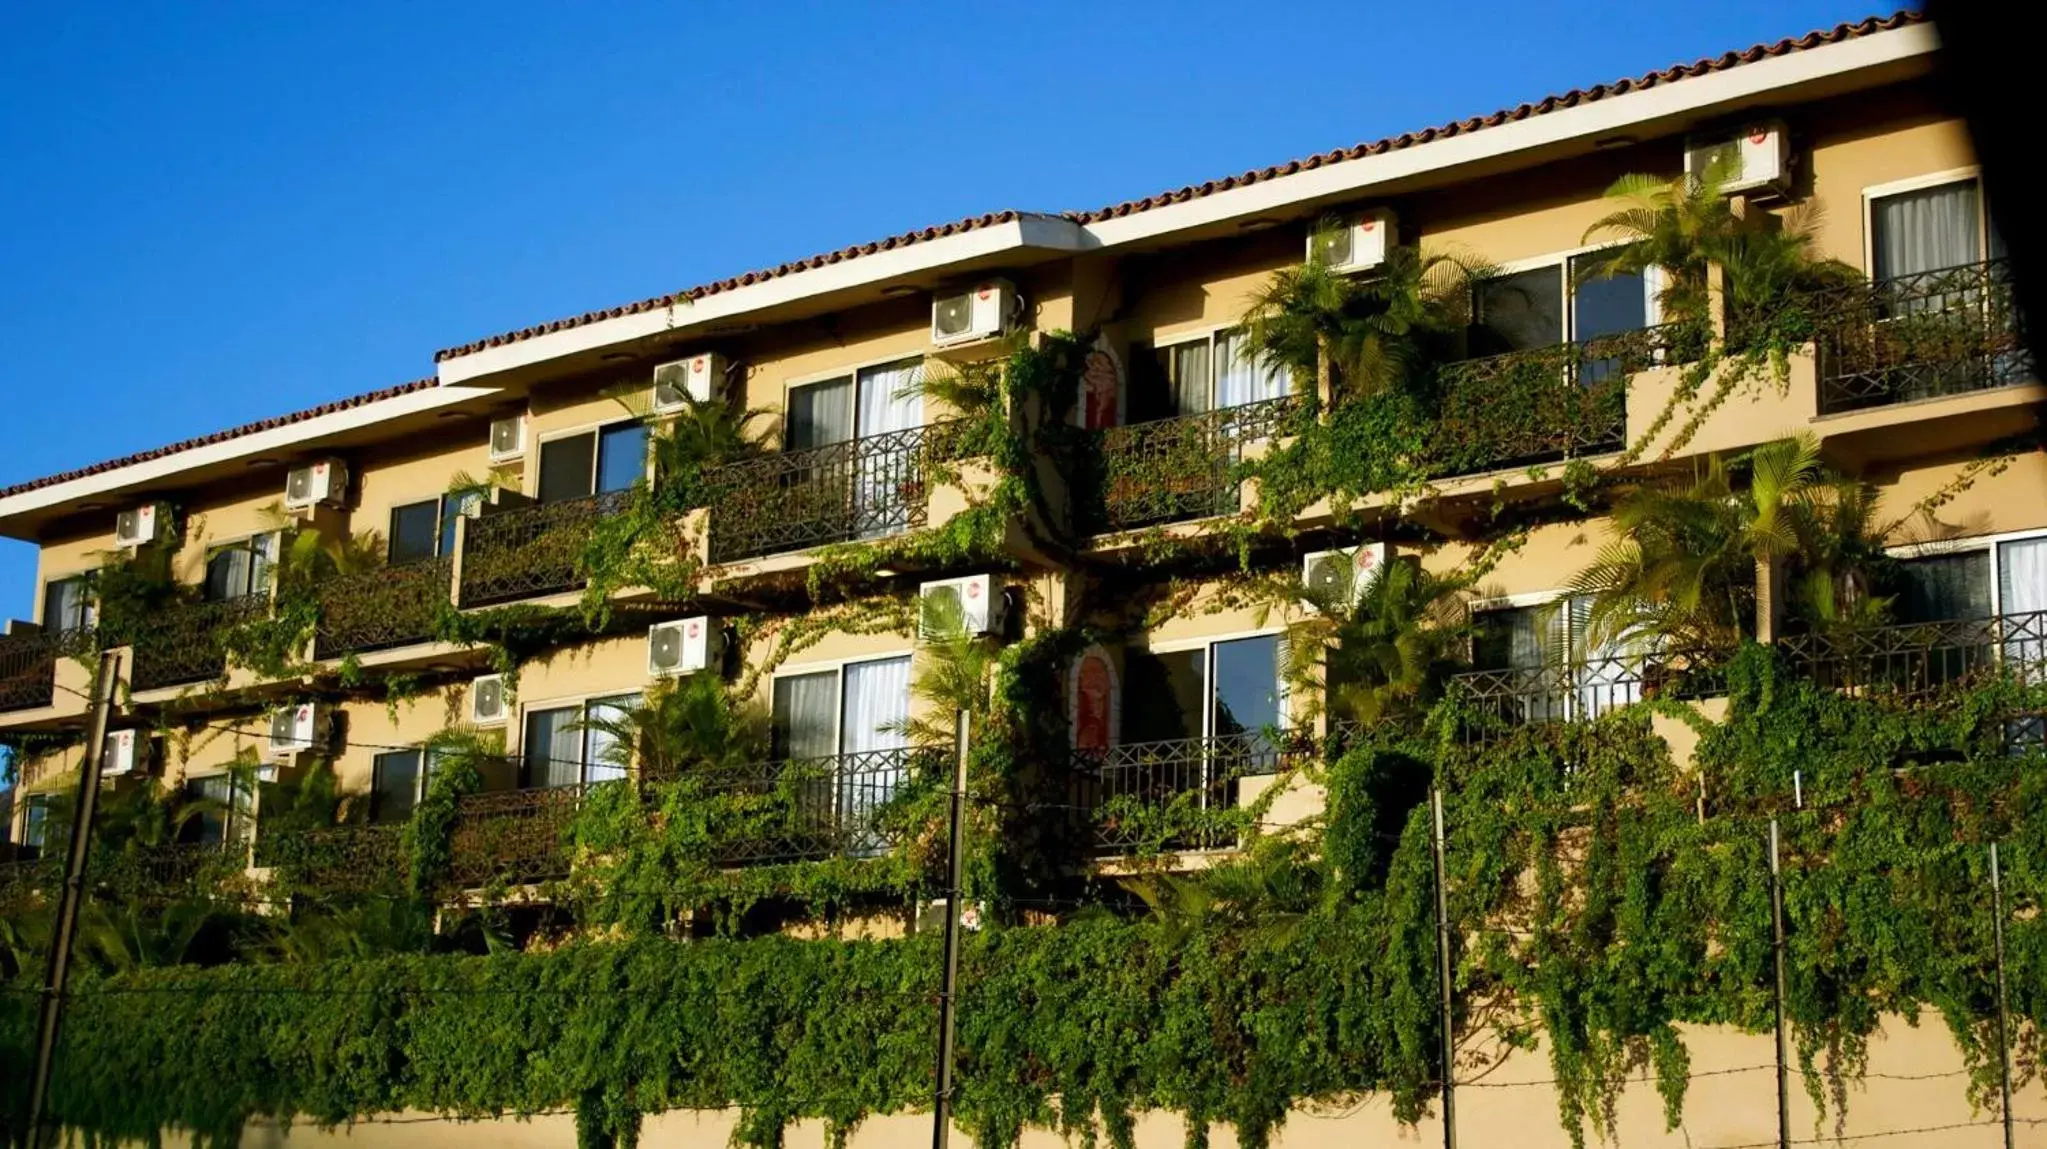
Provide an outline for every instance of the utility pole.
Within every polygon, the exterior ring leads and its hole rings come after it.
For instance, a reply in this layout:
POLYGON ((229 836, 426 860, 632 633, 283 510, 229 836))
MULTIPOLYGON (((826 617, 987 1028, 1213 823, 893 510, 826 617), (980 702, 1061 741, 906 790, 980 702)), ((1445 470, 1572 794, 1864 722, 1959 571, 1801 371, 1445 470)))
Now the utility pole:
POLYGON ((99 790, 109 716, 116 690, 121 658, 117 650, 102 651, 97 673, 84 760, 81 769, 65 871, 47 959, 39 1015, 37 1047, 29 1114, 28 1142, 32 1149, 55 1142, 44 1138, 45 1113, 54 1055, 58 1040, 73 943, 84 893, 91 834, 99 790))
POLYGON ((2004 938, 2004 911, 2001 890, 2001 873, 1998 845, 1993 841, 1989 847, 1989 855, 1993 916, 1993 938, 1997 1003, 1997 1030, 1999 1051, 2002 1122, 2005 1149, 2014 1149, 2014 1117, 2012 1111, 2012 1085, 2004 938))
POLYGON ((1448 911, 1446 849, 1442 795, 1439 786, 1430 790, 1438 947, 1442 1081, 1443 1139, 1444 1149, 1456 1149, 1454 1086, 1454 1036, 1452 940, 1448 911))
POLYGON ((967 784, 969 717, 967 710, 961 709, 956 716, 955 761, 950 804, 948 848, 948 877, 943 944, 943 969, 940 1005, 933 1135, 933 1149, 947 1149, 954 1089, 954 1049, 956 1002, 965 857, 963 846, 967 784))
POLYGON ((1773 931, 1775 1038, 1775 1060, 1779 1149, 1791 1149, 1788 1104, 1788 1040, 1785 1012, 1787 989, 1785 955, 1786 943, 1780 860, 1780 834, 1778 820, 1773 816, 1769 825, 1769 861, 1771 880, 1773 931))

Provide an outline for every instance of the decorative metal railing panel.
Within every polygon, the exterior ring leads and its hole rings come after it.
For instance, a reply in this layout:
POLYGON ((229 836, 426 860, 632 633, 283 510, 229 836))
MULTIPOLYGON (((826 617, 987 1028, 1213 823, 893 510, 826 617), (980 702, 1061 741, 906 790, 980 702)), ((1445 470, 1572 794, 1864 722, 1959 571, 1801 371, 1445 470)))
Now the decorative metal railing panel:
POLYGON ((234 628, 266 617, 270 609, 270 599, 263 593, 228 600, 174 605, 143 618, 125 621, 116 634, 111 626, 106 641, 133 647, 132 690, 142 691, 209 681, 225 675, 227 659, 227 634, 234 628))
POLYGON ((2036 380, 2038 372, 2026 345, 2008 263, 2001 260, 1903 276, 1863 286, 1810 295, 1801 302, 1815 331, 1820 413, 1828 414, 1956 394, 2036 380))
POLYGON ((928 827, 913 811, 942 785, 951 753, 946 749, 902 748, 757 764, 730 771, 694 776, 706 798, 715 799, 716 814, 702 825, 711 856, 721 865, 740 866, 882 855, 928 827))
POLYGON ((899 534, 926 525, 933 468, 956 458, 963 423, 949 421, 800 450, 779 452, 711 468, 703 476, 709 515, 709 562, 726 563, 835 543, 899 534))
POLYGON ((2047 686, 2047 612, 2031 612, 1976 619, 1941 621, 1790 635, 1779 639, 1778 647, 1792 665, 1823 686, 1869 694, 1916 698, 2004 673, 2025 686, 2047 686))
POLYGON ((1077 753, 1076 781, 1078 804, 1089 813, 1095 852, 1112 856, 1140 849, 1198 850, 1230 848, 1239 836, 1226 815, 1240 808, 1240 782, 1246 777, 1275 774, 1320 756, 1316 740, 1303 734, 1250 732, 1216 737, 1128 743, 1102 751, 1077 753))
MULTIPOLYGON (((570 856, 564 844, 565 834, 589 788, 582 785, 483 792, 462 797, 449 841, 451 883, 458 888, 478 888, 494 883, 524 884, 562 878, 570 872, 570 856)), ((621 779, 595 785, 628 785, 621 779)))
POLYGON ((590 531, 599 520, 623 510, 631 491, 615 491, 576 499, 527 505, 484 515, 466 524, 461 565, 460 603, 464 607, 483 606, 575 591, 585 584, 583 557, 590 531))
POLYGON ((12 711, 49 706, 54 702, 56 665, 60 659, 90 651, 95 633, 88 629, 0 636, 0 711, 12 711))
POLYGON ((254 852, 255 865, 274 869, 274 878, 284 889, 338 894, 358 894, 401 889, 408 879, 403 825, 345 825, 268 834, 259 830, 254 852))
POLYGON ((1476 670, 1452 676, 1451 687, 1481 717, 1465 733, 1480 736, 1509 728, 1539 723, 1589 720, 1653 698, 1697 699, 1725 693, 1725 656, 1710 652, 1685 653, 1629 654, 1553 663, 1537 667, 1476 670))
POLYGON ((327 659, 419 643, 432 639, 441 610, 449 604, 453 563, 451 556, 385 568, 332 579, 318 587, 319 618, 315 640, 315 659, 327 659))
POLYGON ((1705 352, 1711 333, 1702 323, 1675 323, 1448 364, 1441 372, 1439 414, 1427 447, 1427 463, 1432 475, 1453 476, 1614 451, 1626 445, 1626 386, 1631 375, 1657 366, 1695 361, 1705 352))
POLYGON ((1089 464, 1093 474, 1080 481, 1080 520, 1089 533, 1102 533, 1235 513, 1241 509, 1237 465, 1246 444, 1283 435, 1308 408, 1300 397, 1291 395, 1202 413, 1102 429, 1095 433, 1089 464))
POLYGON ((106 894, 133 901, 160 902, 229 894, 244 881, 249 855, 246 843, 240 841, 183 843, 94 853, 88 876, 95 887, 106 894))

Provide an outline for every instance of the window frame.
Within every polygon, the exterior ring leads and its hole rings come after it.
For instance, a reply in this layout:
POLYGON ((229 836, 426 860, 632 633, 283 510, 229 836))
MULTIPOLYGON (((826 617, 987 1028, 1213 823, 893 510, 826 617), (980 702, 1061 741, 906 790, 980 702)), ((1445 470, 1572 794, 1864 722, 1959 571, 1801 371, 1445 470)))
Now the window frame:
POLYGON ((39 857, 48 845, 49 818, 54 796, 48 793, 20 794, 21 810, 21 836, 15 844, 22 849, 34 849, 39 857))
POLYGON ((34 604, 34 621, 41 630, 51 633, 67 633, 70 628, 53 628, 47 616, 50 587, 69 581, 78 581, 85 592, 81 596, 83 618, 80 629, 92 630, 97 624, 97 597, 91 593, 93 569, 87 569, 39 579, 37 595, 34 604))
MULTIPOLYGON (((1243 631, 1146 643, 1138 652, 1149 655, 1180 654, 1195 650, 1202 650, 1202 728, 1199 737, 1204 742, 1215 738, 1215 646, 1242 640, 1268 637, 1275 639, 1275 701, 1281 732, 1297 728, 1291 688, 1286 670, 1288 659, 1286 627, 1262 627, 1243 631)), ((1119 713, 1115 725, 1117 735, 1125 725, 1119 713)), ((1122 704, 1128 705, 1130 701, 1126 688, 1122 704)))
POLYGON ((411 819, 426 794, 431 773, 431 764, 435 756, 433 750, 421 743, 408 749, 394 748, 381 750, 372 755, 372 769, 368 816, 371 824, 400 824, 411 819), (387 823, 379 817, 379 804, 383 789, 380 785, 384 760, 400 754, 417 755, 418 761, 414 771, 412 805, 405 819, 387 823))
POLYGON ((1975 184, 1977 192, 1977 224, 1979 249, 1986 264, 1991 258, 1990 210, 1980 165, 1966 165, 1959 167, 1863 187, 1861 192, 1859 220, 1862 232, 1862 271, 1867 282, 1876 283, 1874 208, 1877 200, 1966 182, 1975 184))
MULTIPOLYGON (((1207 324, 1198 328, 1185 328, 1169 334, 1155 334, 1148 342, 1140 341, 1151 356, 1199 343, 1205 343, 1208 348, 1209 377, 1207 387, 1207 410, 1200 412, 1180 412, 1164 418, 1178 418, 1231 409, 1220 406, 1217 401, 1217 340, 1223 336, 1244 331, 1247 325, 1243 316, 1231 322, 1207 324)), ((1285 391, 1278 398, 1293 397, 1295 381, 1289 372, 1282 370, 1275 377, 1283 381, 1285 391)), ((1119 366, 1120 385, 1127 392, 1130 375, 1119 366)), ((1128 406, 1128 395, 1119 395, 1119 419, 1128 406)), ((1174 383, 1168 370, 1165 381, 1168 388, 1174 388, 1174 383)), ((1177 408, 1177 393, 1169 395, 1177 408)))
MULTIPOLYGON (((194 838, 191 844, 219 845, 224 846, 247 841, 255 829, 257 792, 261 784, 252 778, 244 785, 231 768, 184 774, 177 789, 178 796, 185 799, 204 796, 193 793, 196 787, 216 779, 228 779, 230 797, 222 821, 222 833, 218 839, 194 838)), ((196 820, 201 827, 204 821, 196 820)))
MULTIPOLYGON (((606 492, 597 491, 597 481, 602 468, 601 435, 606 431, 636 423, 647 428, 650 441, 654 429, 648 419, 636 417, 627 418, 588 422, 539 434, 533 439, 531 451, 530 479, 523 483, 521 493, 539 503, 540 499, 543 450, 546 444, 560 440, 585 435, 593 437, 589 486, 592 492, 582 498, 594 498, 606 492)), ((650 448, 645 453, 640 480, 651 484, 654 480, 654 453, 650 448)))
POLYGON ((215 557, 228 551, 248 548, 258 540, 268 539, 270 546, 266 559, 263 585, 223 599, 206 599, 213 602, 231 602, 258 596, 267 597, 271 595, 275 587, 277 573, 283 559, 283 530, 270 529, 205 544, 202 557, 200 586, 202 597, 208 589, 212 563, 215 557))
POLYGON ((386 534, 385 561, 388 566, 413 566, 452 556, 455 548, 455 538, 448 528, 455 519, 465 517, 461 507, 480 497, 471 492, 444 492, 438 495, 391 504, 386 511, 386 534), (399 562, 394 553, 397 542, 396 517, 400 511, 429 505, 435 506, 435 522, 433 534, 433 551, 425 557, 399 562))
POLYGON ((1898 545, 1886 548, 1885 553, 1894 560, 1906 562, 1916 559, 1946 557, 1982 551, 1989 553, 1989 598, 1992 618, 2004 618, 2002 555, 2002 545, 2006 543, 2047 539, 2047 527, 2038 527, 1946 540, 1898 545))
MULTIPOLYGON (((845 754, 844 680, 846 668, 853 665, 910 659, 912 675, 909 697, 910 707, 915 708, 915 647, 893 652, 856 655, 779 668, 770 675, 767 685, 770 728, 774 723, 773 705, 776 683, 783 679, 829 674, 833 677, 832 709, 833 713, 833 750, 830 757, 837 759, 845 754)), ((771 745, 770 758, 775 754, 771 745)))
MULTIPOLYGON (((777 432, 782 451, 789 451, 789 418, 793 393, 800 389, 844 381, 850 383, 852 394, 851 407, 854 433, 845 442, 856 442, 868 436, 860 425, 859 380, 861 373, 875 369, 911 364, 922 366, 928 357, 918 352, 893 354, 857 362, 824 371, 790 377, 784 380, 782 388, 782 403, 777 422, 777 432)), ((920 396, 920 425, 929 425, 929 414, 923 410, 920 396)))
MULTIPOLYGON (((1479 286, 1483 283, 1549 267, 1558 267, 1564 297, 1562 301, 1563 338, 1556 346, 1566 346, 1580 341, 1576 287, 1571 274, 1571 263, 1577 259, 1626 246, 1625 242, 1606 242, 1578 246, 1520 259, 1500 262, 1489 269, 1492 273, 1484 279, 1471 281, 1470 324, 1475 327, 1482 326, 1479 304, 1479 286)), ((1644 293, 1644 331, 1663 325, 1661 297, 1665 284, 1665 268, 1654 266, 1643 271, 1644 293)))
MULTIPOLYGON (((645 703, 645 689, 640 689, 601 691, 520 703, 516 732, 517 745, 509 748, 509 756, 516 764, 518 790, 567 788, 531 785, 528 775, 527 739, 531 715, 560 710, 577 710, 576 724, 587 722, 591 704, 617 703, 630 698, 634 707, 645 703)), ((571 785, 587 786, 593 784, 588 774, 591 768, 589 739, 591 732, 587 727, 578 731, 581 741, 583 759, 579 764, 579 780, 571 785)), ((630 778, 638 771, 637 754, 625 769, 625 777, 630 778)), ((422 763, 422 780, 430 773, 422 763)))

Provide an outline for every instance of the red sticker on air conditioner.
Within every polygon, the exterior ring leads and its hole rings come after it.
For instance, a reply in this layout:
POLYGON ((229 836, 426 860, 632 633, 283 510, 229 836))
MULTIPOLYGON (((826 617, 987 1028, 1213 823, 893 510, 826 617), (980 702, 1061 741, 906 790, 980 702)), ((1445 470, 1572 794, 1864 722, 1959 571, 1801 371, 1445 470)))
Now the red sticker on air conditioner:
POLYGON ((966 593, 969 598, 978 598, 981 592, 979 583, 968 583, 966 589, 966 593))
POLYGON ((1768 129, 1758 128, 1753 130, 1748 137, 1748 141, 1753 144, 1760 145, 1765 143, 1769 137, 1768 129))
POLYGON ((989 299, 992 293, 992 288, 986 285, 984 285, 977 290, 977 298, 981 300, 985 300, 989 299))

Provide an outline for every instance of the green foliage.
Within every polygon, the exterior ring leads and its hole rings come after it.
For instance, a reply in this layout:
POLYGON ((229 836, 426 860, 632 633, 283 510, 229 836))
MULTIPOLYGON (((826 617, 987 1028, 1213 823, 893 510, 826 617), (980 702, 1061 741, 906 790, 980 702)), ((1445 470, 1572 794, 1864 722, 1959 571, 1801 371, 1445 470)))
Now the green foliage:
POLYGON ((427 743, 426 752, 432 772, 425 792, 404 831, 408 886, 415 895, 430 896, 443 886, 452 864, 451 841, 463 798, 482 789, 486 764, 504 756, 503 732, 455 729, 443 733, 427 743))
POLYGON ((1438 576, 1405 556, 1370 574, 1362 587, 1351 586, 1348 578, 1332 587, 1301 587, 1298 594, 1311 613, 1307 621, 1297 626, 1289 644, 1288 679, 1302 697, 1319 700, 1332 720, 1374 725, 1391 717, 1423 714, 1439 700, 1450 673, 1463 666, 1469 635, 1469 575, 1438 576))

